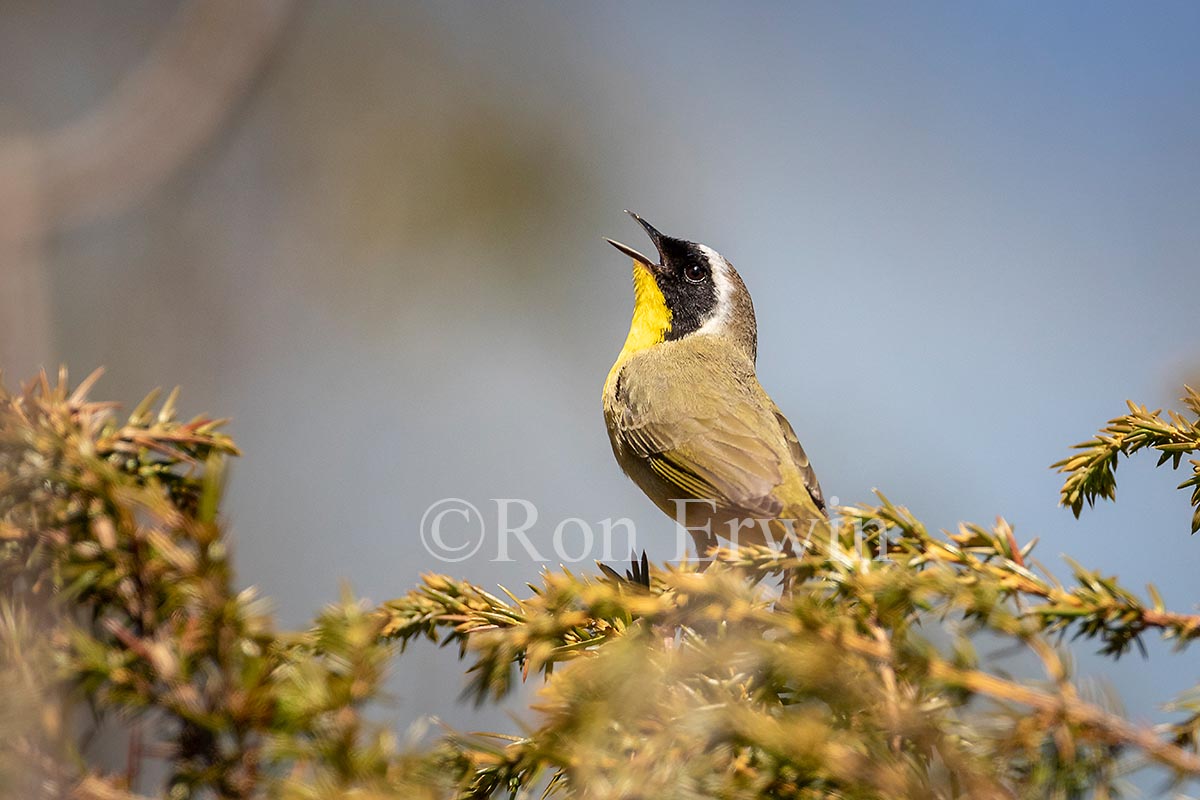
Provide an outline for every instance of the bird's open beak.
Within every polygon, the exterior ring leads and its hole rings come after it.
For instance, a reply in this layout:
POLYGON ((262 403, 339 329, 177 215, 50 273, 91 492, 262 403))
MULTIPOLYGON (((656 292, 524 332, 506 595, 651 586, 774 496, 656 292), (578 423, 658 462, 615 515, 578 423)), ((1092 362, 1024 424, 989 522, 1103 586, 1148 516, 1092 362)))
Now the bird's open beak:
POLYGON ((614 240, 604 237, 606 241, 621 252, 638 262, 648 267, 652 267, 657 266, 655 261, 642 254, 633 248, 614 240))
MULTIPOLYGON (((606 237, 605 240, 621 252, 647 267, 654 268, 660 266, 659 262, 648 257, 631 247, 606 237)), ((662 252, 661 243, 664 238, 661 233, 637 214, 627 210, 626 212, 644 228, 661 256, 662 252)))

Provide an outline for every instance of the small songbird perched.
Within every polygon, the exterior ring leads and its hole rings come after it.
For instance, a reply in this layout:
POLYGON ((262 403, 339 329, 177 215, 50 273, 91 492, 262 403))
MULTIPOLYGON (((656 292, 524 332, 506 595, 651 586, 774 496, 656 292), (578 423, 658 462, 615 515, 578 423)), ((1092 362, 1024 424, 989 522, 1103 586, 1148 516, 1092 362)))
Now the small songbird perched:
POLYGON ((608 242, 633 260, 634 309, 628 337, 606 380, 603 395, 603 410, 613 450, 619 465, 661 510, 688 528, 702 559, 721 537, 737 544, 782 544, 794 533, 801 542, 826 520, 824 499, 813 469, 790 424, 758 382, 755 371, 757 334, 752 300, 739 274, 725 258, 705 245, 665 236, 636 214, 629 213, 646 230, 659 255, 654 260, 610 238, 608 242))

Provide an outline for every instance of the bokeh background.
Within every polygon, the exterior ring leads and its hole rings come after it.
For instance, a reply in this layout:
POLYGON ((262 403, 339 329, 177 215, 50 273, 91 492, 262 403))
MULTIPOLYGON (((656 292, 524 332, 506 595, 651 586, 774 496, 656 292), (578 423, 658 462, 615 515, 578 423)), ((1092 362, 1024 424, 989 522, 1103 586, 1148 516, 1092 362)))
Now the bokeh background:
MULTIPOLYGON (((1200 47, 1200 6, 1193 3, 606 3, 220 2, 0 0, 0 324, 7 382, 65 361, 77 379, 100 364, 109 370, 97 393, 132 403, 153 386, 182 384, 185 411, 229 416, 242 449, 227 500, 241 580, 273 598, 281 623, 300 627, 346 583, 375 602, 400 594, 430 569, 517 588, 544 566, 522 557, 443 565, 421 547, 417 526, 428 505, 449 495, 471 500, 495 521, 495 498, 526 498, 540 510, 531 538, 547 543, 558 520, 630 517, 653 558, 674 551, 673 529, 614 465, 600 415, 600 387, 625 334, 632 302, 628 264, 600 236, 645 244, 622 208, 636 210, 666 232, 712 245, 737 264, 755 297, 760 329, 760 377, 800 434, 829 496, 862 503, 876 486, 935 526, 1005 515, 1050 567, 1065 573, 1061 552, 1137 586, 1153 580, 1175 608, 1196 608, 1200 543, 1187 535, 1188 498, 1146 458, 1120 467, 1120 501, 1074 518, 1056 505, 1059 480, 1047 467, 1132 399, 1170 406, 1186 381, 1200 381, 1200 47)), ((512 726, 501 712, 478 712, 456 701, 463 680, 452 653, 421 647, 398 662, 389 716, 401 729, 430 714, 467 728, 512 726)), ((1135 719, 1163 719, 1158 703, 1194 682, 1194 668, 1154 641, 1149 662, 1134 654, 1113 665, 1081 653, 1078 670, 1117 691, 1135 719)))

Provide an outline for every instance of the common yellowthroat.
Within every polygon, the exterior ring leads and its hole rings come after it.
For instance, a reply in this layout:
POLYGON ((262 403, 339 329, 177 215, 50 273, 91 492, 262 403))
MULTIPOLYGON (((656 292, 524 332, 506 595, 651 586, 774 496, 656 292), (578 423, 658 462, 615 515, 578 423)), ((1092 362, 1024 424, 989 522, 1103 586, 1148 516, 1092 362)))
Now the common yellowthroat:
POLYGON ((739 544, 783 543, 794 535, 801 541, 826 520, 825 503, 816 475, 791 425, 760 385, 756 375, 757 326, 751 298, 741 276, 723 256, 704 245, 664 235, 636 214, 627 212, 645 229, 658 253, 655 260, 624 244, 606 240, 633 260, 634 309, 628 336, 606 380, 603 395, 604 415, 614 454, 622 469, 662 511, 687 526, 702 559, 721 537, 739 544))

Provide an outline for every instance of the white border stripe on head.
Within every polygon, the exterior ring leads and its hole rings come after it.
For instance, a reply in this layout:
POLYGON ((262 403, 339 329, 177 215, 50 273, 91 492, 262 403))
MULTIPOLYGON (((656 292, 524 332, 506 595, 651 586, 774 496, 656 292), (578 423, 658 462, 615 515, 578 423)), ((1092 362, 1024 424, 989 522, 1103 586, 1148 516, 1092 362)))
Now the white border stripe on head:
POLYGON ((722 256, 714 250, 702 244, 697 244, 698 249, 707 257, 717 295, 717 306, 710 318, 696 331, 700 333, 717 333, 724 329, 732 313, 732 297, 733 287, 728 275, 728 264, 722 256))

